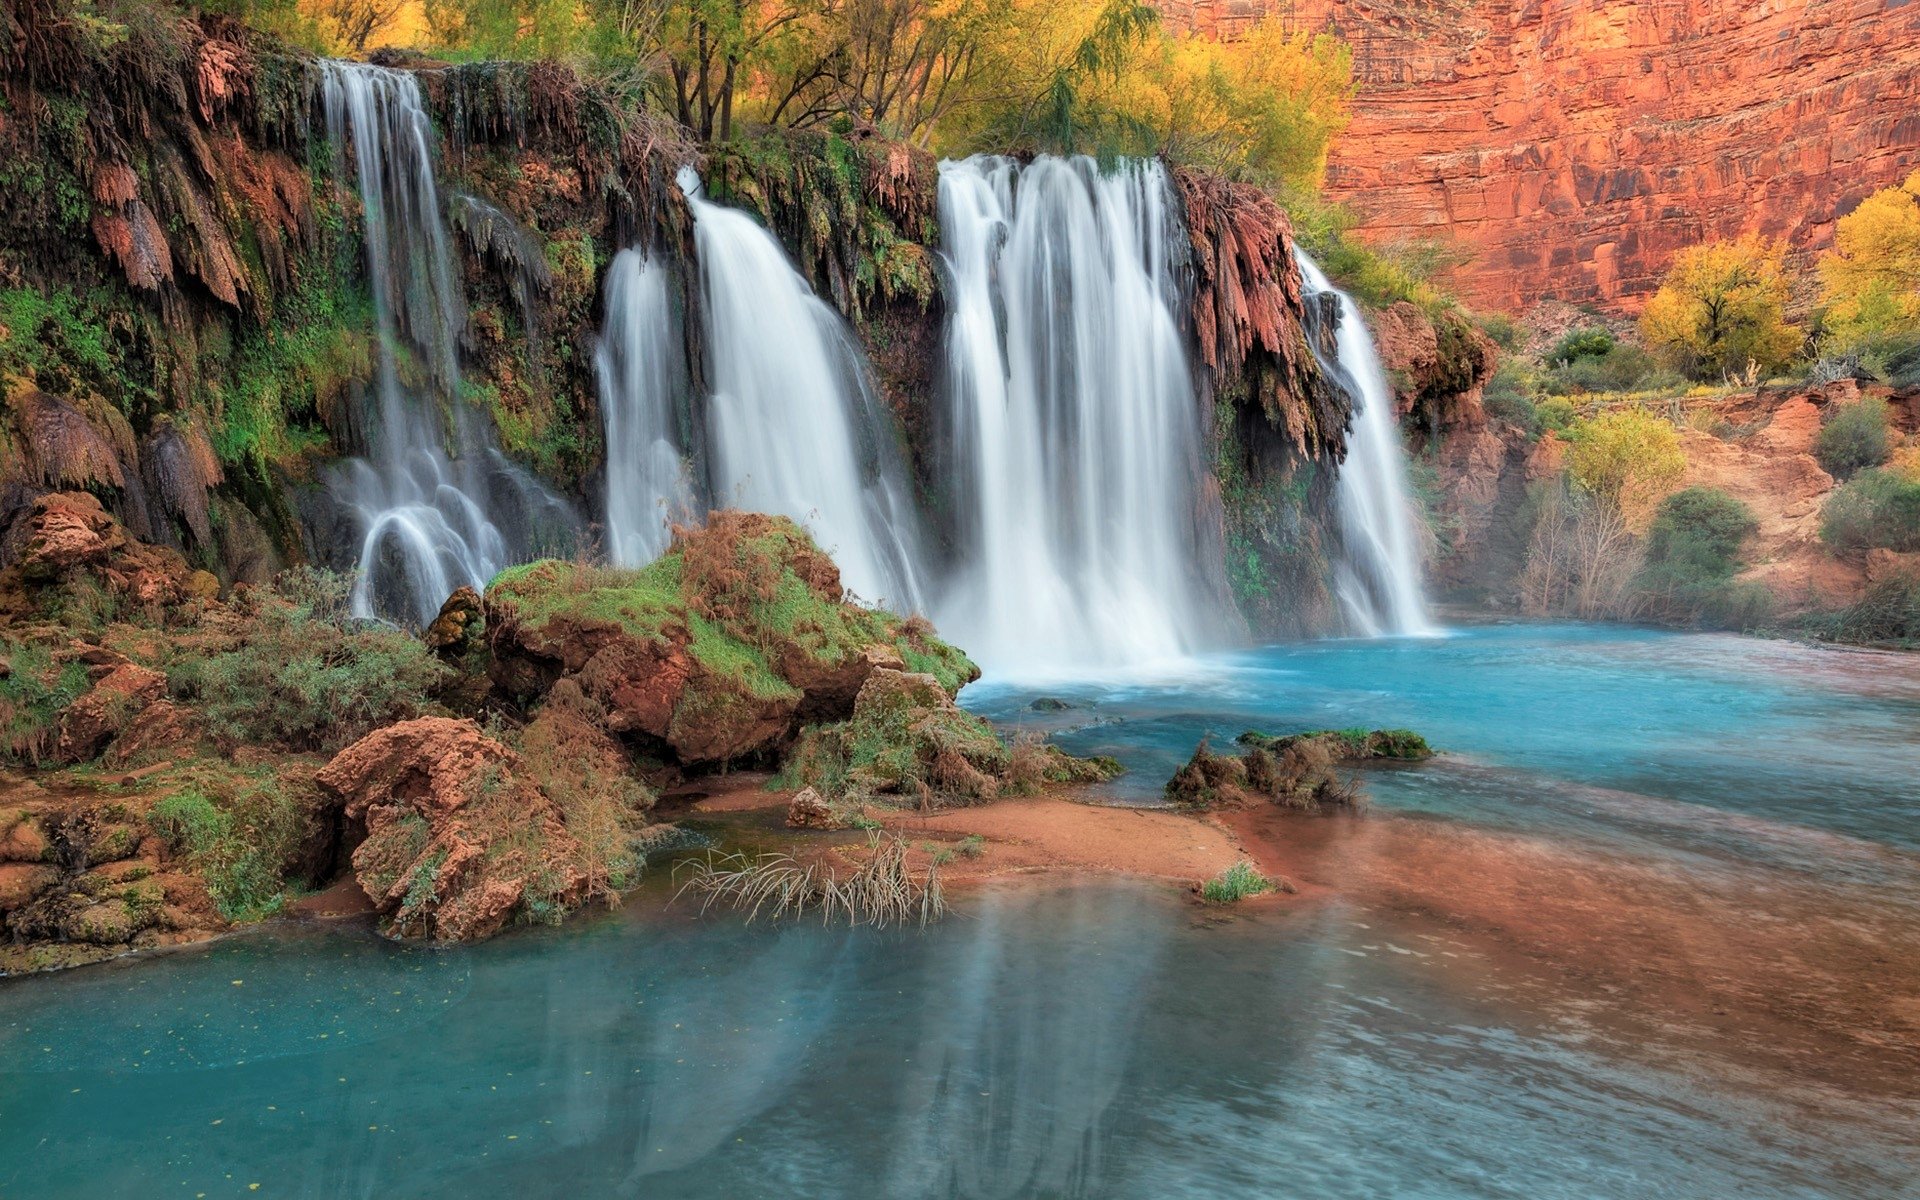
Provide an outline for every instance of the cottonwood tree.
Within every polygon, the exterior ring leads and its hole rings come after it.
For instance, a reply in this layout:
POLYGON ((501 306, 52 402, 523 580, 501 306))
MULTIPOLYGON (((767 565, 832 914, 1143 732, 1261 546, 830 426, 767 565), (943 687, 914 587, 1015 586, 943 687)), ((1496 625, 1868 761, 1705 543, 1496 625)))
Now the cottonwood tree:
POLYGON ((1748 378, 1777 369, 1789 362, 1802 343, 1802 333, 1787 323, 1785 313, 1789 295, 1784 243, 1751 236, 1693 246, 1676 256, 1660 286, 1643 311, 1640 329, 1648 342, 1672 367, 1698 379, 1748 378))

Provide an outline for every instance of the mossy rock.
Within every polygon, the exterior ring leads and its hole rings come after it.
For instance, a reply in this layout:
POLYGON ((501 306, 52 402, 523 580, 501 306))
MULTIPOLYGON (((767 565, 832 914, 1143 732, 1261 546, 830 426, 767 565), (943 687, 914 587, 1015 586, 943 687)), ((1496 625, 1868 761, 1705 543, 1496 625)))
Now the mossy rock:
POLYGON ((1236 740, 1239 744, 1263 749, 1277 754, 1310 741, 1322 743, 1334 761, 1353 762, 1380 760, 1423 761, 1433 757, 1434 751, 1422 735, 1407 729, 1384 729, 1370 730, 1355 728, 1342 730, 1318 730, 1289 735, 1275 736, 1252 731, 1243 732, 1236 740))
POLYGON ((879 668, 928 674, 950 700, 979 670, 962 652, 937 638, 926 623, 848 601, 835 566, 800 526, 783 517, 728 511, 713 514, 704 528, 679 530, 667 554, 643 569, 617 569, 546 559, 496 576, 485 599, 495 687, 522 702, 538 699, 560 678, 570 678, 606 712, 609 731, 659 738, 682 763, 724 762, 766 752, 791 739, 804 723, 847 719, 864 682, 879 668))
POLYGON ((925 674, 876 669, 861 690, 851 717, 842 723, 809 726, 790 757, 780 782, 785 786, 814 788, 832 800, 898 799, 929 807, 984 802, 1010 792, 1033 793, 1046 784, 1085 784, 1110 780, 1122 772, 1119 763, 1109 758, 1078 759, 1052 746, 1036 743, 1009 747, 986 721, 958 707, 937 680, 925 674))

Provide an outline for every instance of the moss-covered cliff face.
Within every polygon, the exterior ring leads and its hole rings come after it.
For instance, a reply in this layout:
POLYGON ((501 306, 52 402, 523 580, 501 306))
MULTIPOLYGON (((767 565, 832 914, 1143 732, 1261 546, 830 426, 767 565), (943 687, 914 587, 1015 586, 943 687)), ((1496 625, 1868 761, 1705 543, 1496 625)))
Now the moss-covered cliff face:
MULTIPOLYGON (((316 481, 327 462, 366 450, 378 344, 350 152, 329 137, 316 62, 235 23, 163 5, 112 6, 84 18, 65 0, 26 0, 9 8, 1 38, 0 182, 17 201, 0 214, 0 369, 7 405, 0 427, 0 526, 48 489, 89 490, 139 538, 175 546, 224 580, 259 580, 289 562, 340 557, 339 533, 316 481)), ((694 165, 714 198, 755 212, 788 248, 800 272, 858 331, 936 532, 944 526, 941 379, 943 325, 936 162, 925 152, 847 130, 756 133, 719 148, 699 148, 673 122, 625 108, 563 66, 547 63, 447 65, 397 59, 386 64, 415 71, 438 137, 440 189, 467 304, 460 340, 463 398, 488 416, 503 451, 596 513, 604 453, 594 360, 606 267, 621 248, 641 246, 670 265, 679 297, 688 444, 697 447, 705 372, 690 224, 674 175, 694 165)), ((1286 216, 1259 190, 1182 170, 1173 179, 1190 234, 1191 343, 1213 470, 1201 490, 1202 561, 1227 565, 1220 579, 1258 633, 1304 632, 1324 624, 1325 516, 1349 415, 1345 397, 1321 379, 1307 344, 1286 216)), ((404 345, 393 347, 402 384, 432 396, 433 374, 404 345)))
MULTIPOLYGON (((87 18, 57 0, 11 5, 0 41, 5 107, 0 119, 0 183, 14 199, 0 218, 0 368, 8 407, 0 429, 0 508, 15 513, 34 493, 59 486, 93 491, 142 538, 177 546, 226 578, 253 578, 313 552, 295 515, 320 463, 364 447, 366 394, 377 356, 356 196, 320 111, 314 62, 238 25, 160 5, 129 5, 87 18)), ((601 271, 620 244, 677 242, 684 230, 672 173, 695 156, 674 127, 620 109, 561 66, 519 63, 426 70, 419 74, 441 137, 442 184, 469 305, 462 341, 467 398, 492 417, 505 450, 563 488, 578 492, 601 458, 591 362, 601 271)), ((404 346, 395 348, 402 381, 430 389, 404 346)))

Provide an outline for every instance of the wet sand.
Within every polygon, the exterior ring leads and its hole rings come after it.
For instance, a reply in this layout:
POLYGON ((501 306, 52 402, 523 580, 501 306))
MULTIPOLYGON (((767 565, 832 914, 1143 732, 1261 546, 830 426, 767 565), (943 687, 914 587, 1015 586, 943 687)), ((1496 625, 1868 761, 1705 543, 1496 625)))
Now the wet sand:
MULTIPOLYGON (((1894 909, 1808 881, 1756 880, 1617 858, 1589 857, 1543 839, 1400 815, 1309 817, 1260 805, 1205 814, 1099 805, 1048 795, 929 813, 873 810, 883 826, 909 840, 915 867, 973 835, 985 841, 979 855, 943 854, 942 883, 963 889, 1001 878, 1114 874, 1159 880, 1190 890, 1244 858, 1294 885, 1298 894, 1274 893, 1213 914, 1262 912, 1339 902, 1397 927, 1423 929, 1458 946, 1459 987, 1508 987, 1530 1004, 1583 1012, 1611 1037, 1653 1042, 1807 1080, 1920 1099, 1920 928, 1894 909)), ((746 780, 695 803, 697 813, 749 815, 794 854, 856 848, 862 835, 783 830, 785 793, 768 792, 762 780, 746 780)))

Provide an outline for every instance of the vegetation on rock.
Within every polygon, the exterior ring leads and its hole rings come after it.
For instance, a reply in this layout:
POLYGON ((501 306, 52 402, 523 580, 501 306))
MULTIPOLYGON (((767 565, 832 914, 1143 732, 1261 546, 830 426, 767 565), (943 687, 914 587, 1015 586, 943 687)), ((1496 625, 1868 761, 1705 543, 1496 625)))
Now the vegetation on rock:
POLYGON ((1357 777, 1342 780, 1336 770, 1340 764, 1375 759, 1421 760, 1432 755, 1421 736, 1404 730, 1348 730, 1312 732, 1276 738, 1250 732, 1238 739, 1247 749, 1244 755, 1218 754, 1204 737, 1191 758, 1164 786, 1168 802, 1184 807, 1201 808, 1248 804, 1263 800, 1289 810, 1312 813, 1365 811, 1357 777))
POLYGON ((919 621, 862 606, 846 597, 835 566, 799 526, 786 519, 723 510, 698 529, 678 529, 668 553, 645 569, 621 570, 547 560, 506 571, 489 588, 487 625, 496 682, 511 695, 532 699, 564 675, 604 709, 609 730, 655 738, 683 763, 725 762, 772 750, 792 737, 803 722, 845 716, 869 675, 882 666, 924 672, 948 695, 978 676, 978 667, 919 621))
POLYGON ((1021 741, 1010 748, 987 722, 961 709, 933 676, 876 669, 863 685, 847 720, 807 727, 789 755, 780 780, 786 786, 809 786, 831 801, 893 800, 925 808, 990 801, 1006 794, 1034 794, 1046 786, 1100 782, 1116 777, 1122 770, 1111 758, 1079 759, 1045 743, 1021 741))

